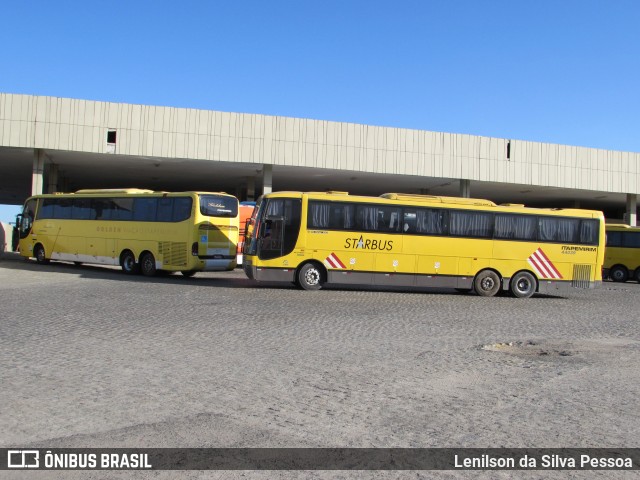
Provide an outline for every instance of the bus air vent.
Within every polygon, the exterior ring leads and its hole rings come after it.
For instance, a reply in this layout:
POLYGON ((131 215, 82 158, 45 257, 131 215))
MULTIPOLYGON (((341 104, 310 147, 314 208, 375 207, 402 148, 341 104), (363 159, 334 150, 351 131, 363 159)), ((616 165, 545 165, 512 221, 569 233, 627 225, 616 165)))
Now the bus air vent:
POLYGON ((574 267, 573 274, 572 287, 586 289, 590 288, 591 269, 591 265, 576 264, 574 267))
POLYGON ((187 266, 187 243, 183 242, 159 242, 158 247, 158 252, 162 255, 164 264, 176 266, 187 266))

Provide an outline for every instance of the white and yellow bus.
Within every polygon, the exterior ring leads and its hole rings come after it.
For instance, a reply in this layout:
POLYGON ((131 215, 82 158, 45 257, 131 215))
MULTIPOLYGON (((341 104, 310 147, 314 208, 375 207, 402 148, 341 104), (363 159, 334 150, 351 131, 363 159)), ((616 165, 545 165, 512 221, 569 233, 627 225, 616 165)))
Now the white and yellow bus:
POLYGON ((606 224, 606 244, 603 276, 611 279, 616 282, 624 282, 629 279, 633 279, 640 283, 640 228, 622 224, 606 224))
POLYGON ((69 194, 38 195, 27 199, 17 221, 20 231, 19 250, 23 257, 34 257, 40 263, 45 263, 52 259, 80 263, 111 265, 120 265, 125 272, 131 274, 140 272, 150 277, 158 271, 179 271, 186 276, 192 276, 195 272, 233 270, 236 266, 236 247, 238 240, 238 201, 235 197, 222 193, 183 192, 173 193, 134 189, 108 189, 104 190, 83 190, 69 194))
POLYGON ((488 200, 399 194, 385 194, 379 197, 351 196, 344 192, 309 193, 293 192, 279 192, 266 195, 259 200, 245 245, 243 267, 248 277, 257 280, 293 282, 305 289, 317 290, 327 283, 344 284, 426 287, 444 287, 476 292, 483 296, 492 296, 505 289, 517 297, 529 297, 535 293, 562 293, 572 288, 592 288, 601 283, 605 236, 604 219, 602 212, 573 209, 535 209, 517 205, 498 205, 488 200))

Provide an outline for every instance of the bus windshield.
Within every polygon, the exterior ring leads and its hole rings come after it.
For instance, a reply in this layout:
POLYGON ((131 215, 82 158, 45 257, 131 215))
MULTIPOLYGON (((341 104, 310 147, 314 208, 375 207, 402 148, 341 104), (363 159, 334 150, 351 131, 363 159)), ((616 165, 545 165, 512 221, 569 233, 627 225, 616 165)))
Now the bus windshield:
POLYGON ((200 195, 200 211, 202 215, 213 217, 236 217, 238 214, 238 204, 237 199, 230 197, 226 197, 214 195, 200 195))

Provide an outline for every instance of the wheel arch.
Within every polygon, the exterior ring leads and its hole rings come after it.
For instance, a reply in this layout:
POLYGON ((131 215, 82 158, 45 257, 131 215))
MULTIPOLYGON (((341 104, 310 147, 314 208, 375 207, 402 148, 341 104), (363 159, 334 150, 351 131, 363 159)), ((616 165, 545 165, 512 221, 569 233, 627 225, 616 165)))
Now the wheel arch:
POLYGON ((480 273, 487 271, 491 271, 495 273, 499 278, 501 282, 502 283, 505 277, 503 276, 497 268, 493 267, 487 267, 481 269, 476 272, 473 278, 475 279, 480 273))
POLYGON ((31 253, 32 253, 35 259, 36 255, 36 250, 41 247, 44 253, 45 259, 47 259, 47 250, 44 245, 43 242, 39 241, 37 241, 33 246, 31 253))
POLYGON ((318 266, 321 272, 324 276, 325 283, 328 279, 328 271, 326 267, 322 262, 318 260, 313 258, 308 259, 304 260, 299 263, 295 270, 295 278, 297 279, 299 273, 303 266, 310 263, 318 266))

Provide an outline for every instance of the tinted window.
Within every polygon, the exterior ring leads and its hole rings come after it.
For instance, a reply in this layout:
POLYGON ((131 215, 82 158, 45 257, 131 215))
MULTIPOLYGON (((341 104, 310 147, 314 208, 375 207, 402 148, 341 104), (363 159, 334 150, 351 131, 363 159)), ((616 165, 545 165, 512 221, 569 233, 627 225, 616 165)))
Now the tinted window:
POLYGON ((447 223, 449 215, 447 211, 442 209, 420 209, 416 211, 416 233, 435 235, 443 235, 447 233, 447 223))
POLYGON ((356 228, 365 231, 388 232, 400 232, 401 209, 397 207, 374 205, 357 205, 356 208, 355 222, 356 228))
POLYGON ((38 213, 38 219, 49 219, 54 218, 54 203, 55 203, 54 199, 43 199, 41 206, 38 213))
POLYGON ((238 202, 236 198, 213 195, 204 195, 200 197, 200 210, 202 215, 216 217, 234 217, 238 215, 238 202))
POLYGON ((95 210, 92 209, 91 203, 91 199, 87 198, 80 198, 72 200, 72 219, 83 219, 87 220, 91 219, 95 219, 95 210))
POLYGON ((173 199, 174 203, 173 213, 172 217, 172 221, 177 222, 183 221, 189 219, 192 213, 192 199, 189 197, 177 197, 173 199))
POLYGON ((579 242, 585 244, 589 244, 594 245, 598 244, 599 238, 599 221, 595 220, 582 220, 580 228, 580 237, 579 242))
POLYGON ((95 212, 95 218, 98 220, 107 220, 111 219, 113 201, 110 199, 92 199, 91 202, 92 208, 95 212))
POLYGON ((133 217, 133 198, 113 198, 110 205, 111 215, 111 220, 131 220, 133 217))
POLYGON ((171 222, 173 215, 173 210, 174 198, 163 197, 157 199, 157 207, 156 220, 160 222, 171 222))
POLYGON ((355 228, 355 205, 342 202, 326 202, 310 201, 307 222, 308 228, 314 228, 348 230, 355 228))
POLYGON ((623 232, 623 246, 633 248, 640 248, 640 232, 623 232))
POLYGON ((492 235, 493 221, 492 214, 488 213, 480 212, 450 211, 450 235, 470 237, 490 238, 492 235))
POLYGON ((72 199, 54 199, 54 218, 59 219, 72 219, 72 199))
POLYGON ((570 219, 547 217, 540 217, 538 233, 540 241, 571 243, 578 243, 578 235, 580 220, 576 219, 570 219))
POLYGON ((606 246, 615 247, 621 247, 622 245, 622 232, 616 231, 607 231, 606 234, 606 246))
POLYGON ((133 206, 133 220, 138 221, 155 221, 158 202, 158 198, 143 197, 134 199, 133 206))
POLYGON ((537 217, 530 215, 518 215, 496 214, 495 219, 494 234, 495 238, 502 239, 529 240, 536 240, 536 233, 537 217))

